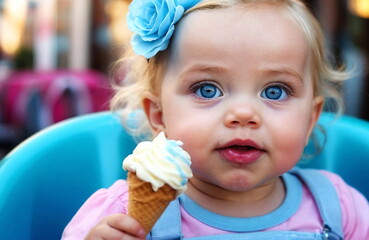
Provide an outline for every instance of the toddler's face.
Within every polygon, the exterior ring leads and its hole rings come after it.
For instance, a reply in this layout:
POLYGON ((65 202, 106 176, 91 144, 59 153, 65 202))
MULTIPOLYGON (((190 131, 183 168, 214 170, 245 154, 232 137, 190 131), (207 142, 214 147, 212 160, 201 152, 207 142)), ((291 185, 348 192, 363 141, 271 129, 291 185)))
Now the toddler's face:
POLYGON ((153 121, 159 124, 169 138, 183 141, 185 149, 190 153, 193 162, 192 167, 195 179, 233 190, 246 190, 265 184, 293 167, 299 159, 321 109, 322 102, 321 98, 314 98, 312 81, 309 69, 309 57, 305 38, 300 28, 277 9, 261 9, 249 11, 234 8, 193 12, 184 19, 176 30, 168 68, 163 81, 159 106, 154 112, 160 112, 153 121))

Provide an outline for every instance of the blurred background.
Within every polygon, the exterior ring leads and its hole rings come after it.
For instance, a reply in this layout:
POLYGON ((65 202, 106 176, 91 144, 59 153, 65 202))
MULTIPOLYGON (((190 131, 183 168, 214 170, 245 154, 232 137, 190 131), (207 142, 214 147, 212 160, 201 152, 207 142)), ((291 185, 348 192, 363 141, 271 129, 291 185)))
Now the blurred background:
MULTIPOLYGON (((93 112, 108 110, 108 103, 112 93, 109 87, 108 75, 110 67, 124 53, 124 45, 131 35, 126 26, 125 17, 131 0, 0 0, 0 159, 15 146, 27 137, 49 125, 71 117, 93 112)), ((339 65, 344 63, 350 68, 354 67, 358 74, 341 86, 346 102, 345 114, 369 120, 369 77, 368 73, 369 49, 369 0, 305 0, 323 26, 333 63, 339 65)))

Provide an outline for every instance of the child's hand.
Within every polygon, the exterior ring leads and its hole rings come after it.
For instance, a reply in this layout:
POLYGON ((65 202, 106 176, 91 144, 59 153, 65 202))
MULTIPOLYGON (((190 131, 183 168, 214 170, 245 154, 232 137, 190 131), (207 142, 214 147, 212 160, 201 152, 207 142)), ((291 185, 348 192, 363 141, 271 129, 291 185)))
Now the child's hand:
POLYGON ((131 240, 138 239, 145 239, 146 235, 144 230, 139 222, 133 218, 127 215, 121 214, 115 214, 107 217, 101 220, 88 234, 84 240, 100 240, 104 239, 109 240, 124 240, 122 239, 128 240, 133 239, 131 240))

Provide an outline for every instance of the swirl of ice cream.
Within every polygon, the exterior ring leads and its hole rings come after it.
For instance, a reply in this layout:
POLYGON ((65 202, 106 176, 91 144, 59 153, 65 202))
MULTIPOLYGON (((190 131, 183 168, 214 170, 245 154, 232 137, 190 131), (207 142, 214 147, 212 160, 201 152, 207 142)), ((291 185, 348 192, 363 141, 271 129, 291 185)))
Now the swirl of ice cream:
POLYGON ((153 141, 146 141, 139 143, 132 153, 123 160, 123 169, 129 171, 135 172, 138 178, 146 182, 150 182, 154 191, 156 191, 165 184, 170 185, 173 189, 177 190, 177 196, 186 190, 188 178, 192 178, 192 172, 190 168, 191 160, 189 154, 181 148, 182 142, 180 141, 168 140, 165 136, 162 131, 153 141))

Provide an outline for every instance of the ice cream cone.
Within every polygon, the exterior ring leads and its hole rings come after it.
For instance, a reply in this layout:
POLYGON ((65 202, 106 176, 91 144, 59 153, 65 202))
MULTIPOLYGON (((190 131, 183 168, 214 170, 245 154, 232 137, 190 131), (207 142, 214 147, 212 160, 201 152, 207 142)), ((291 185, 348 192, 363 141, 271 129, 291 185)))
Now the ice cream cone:
POLYGON ((133 217, 142 224, 146 233, 150 232, 155 223, 159 218, 167 207, 169 203, 186 190, 188 179, 192 177, 192 172, 190 167, 191 161, 190 155, 180 146, 184 143, 180 141, 168 140, 163 131, 152 141, 144 141, 139 143, 130 155, 125 158, 123 162, 123 169, 128 171, 129 199, 128 200, 128 215, 133 217))
POLYGON ((158 189, 155 193, 150 182, 146 182, 138 178, 134 172, 128 172, 129 193, 128 214, 134 218, 141 223, 147 233, 149 233, 155 223, 159 218, 162 214, 170 202, 176 198, 176 190, 171 187, 167 184, 158 189))

